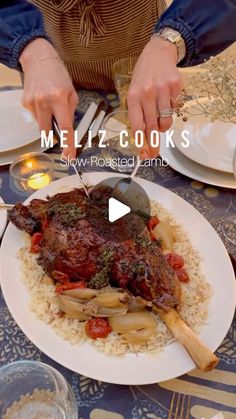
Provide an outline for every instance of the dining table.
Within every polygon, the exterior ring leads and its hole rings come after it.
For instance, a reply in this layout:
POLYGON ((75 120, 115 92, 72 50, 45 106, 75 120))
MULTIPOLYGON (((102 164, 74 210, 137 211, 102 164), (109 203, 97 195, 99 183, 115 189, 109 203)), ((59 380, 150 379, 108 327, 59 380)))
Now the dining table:
MULTIPOLYGON (((198 418, 203 418, 207 419, 212 417, 230 419, 236 418, 236 317, 234 320, 226 337, 216 352, 220 360, 218 366, 212 371, 205 373, 195 369, 184 375, 168 381, 147 385, 117 385, 94 380, 69 370, 57 363, 39 350, 25 335, 18 326, 11 315, 0 291, 0 366, 19 360, 33 360, 40 361, 54 367, 63 374, 71 386, 76 397, 78 408, 78 419, 141 419, 176 418, 174 406, 183 406, 179 411, 179 419, 198 418)), ((223 241, 234 264, 236 259, 236 246, 227 240, 222 231, 222 225, 226 217, 236 212, 236 191, 208 185, 180 174, 168 166, 158 165, 140 167, 137 175, 170 190, 184 199, 197 209, 209 222, 217 232, 223 241)), ((80 100, 76 114, 76 125, 91 102, 103 99, 114 108, 119 107, 119 101, 116 93, 108 91, 89 91, 83 90, 79 92, 80 100)), ((9 165, 0 167, 0 195, 6 203, 13 204, 24 201, 27 197, 24 191, 16 189, 9 173, 9 165)), ((47 151, 54 161, 54 180, 75 174, 70 168, 60 165, 60 149, 58 145, 47 151)), ((91 167, 84 167, 83 171, 96 171, 104 169, 91 167)), ((224 279, 224 272, 222 272, 222 290, 224 279)), ((223 306, 218 310, 224 310, 223 306)), ((104 170, 108 171, 107 166, 104 170)))

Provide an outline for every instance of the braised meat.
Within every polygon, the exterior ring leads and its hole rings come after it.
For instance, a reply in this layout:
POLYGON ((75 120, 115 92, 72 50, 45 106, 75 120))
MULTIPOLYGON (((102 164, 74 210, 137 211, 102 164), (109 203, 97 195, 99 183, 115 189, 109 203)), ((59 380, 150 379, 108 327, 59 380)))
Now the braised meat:
POLYGON ((109 282, 113 285, 130 291, 135 295, 139 295, 148 300, 153 301, 159 308, 167 310, 178 305, 180 301, 180 287, 179 282, 174 271, 165 258, 159 243, 153 240, 146 226, 145 218, 138 214, 131 213, 113 223, 108 222, 107 203, 112 191, 107 187, 95 191, 91 195, 91 199, 87 198, 81 189, 76 189, 70 192, 57 194, 44 200, 33 199, 28 206, 17 204, 9 214, 10 220, 20 229, 25 231, 32 236, 36 233, 42 233, 37 262, 56 282, 72 281, 83 281, 87 287, 100 288, 109 282), (136 234, 137 226, 143 223, 143 234, 136 234))

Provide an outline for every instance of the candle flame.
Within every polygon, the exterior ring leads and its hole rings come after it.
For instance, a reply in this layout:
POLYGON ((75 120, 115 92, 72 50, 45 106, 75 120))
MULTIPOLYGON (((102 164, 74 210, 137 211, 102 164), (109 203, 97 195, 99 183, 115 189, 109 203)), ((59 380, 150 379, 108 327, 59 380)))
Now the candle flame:
POLYGON ((37 173, 30 176, 30 177, 28 181, 28 186, 32 189, 40 189, 46 186, 50 183, 51 179, 49 175, 44 173, 37 173))
POLYGON ((31 160, 27 160, 26 163, 27 168, 31 169, 32 167, 33 169, 33 161, 31 160))

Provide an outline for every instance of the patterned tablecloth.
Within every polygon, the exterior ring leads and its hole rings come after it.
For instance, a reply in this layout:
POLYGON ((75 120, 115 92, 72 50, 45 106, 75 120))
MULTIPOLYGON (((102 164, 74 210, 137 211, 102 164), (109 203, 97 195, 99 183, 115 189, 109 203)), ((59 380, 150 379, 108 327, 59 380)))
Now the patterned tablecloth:
MULTIPOLYGON (((143 386, 119 386, 97 381, 70 371, 59 365, 37 349, 22 332, 16 324, 6 306, 3 296, 0 293, 0 361, 1 365, 22 359, 38 360, 52 365, 62 373, 71 385, 77 399, 80 419, 148 419, 167 418, 173 394, 181 393, 190 396, 191 418, 210 418, 221 411, 226 419, 236 418, 236 318, 227 336, 217 352, 221 361, 215 370, 204 374, 196 370, 188 374, 173 380, 159 384, 143 386)), ((233 213, 236 209, 236 193, 230 190, 213 187, 190 179, 177 173, 169 167, 144 167, 140 169, 139 175, 176 193, 189 202, 207 218, 222 238, 229 252, 236 253, 236 249, 222 236, 221 225, 226 215, 233 213)), ((8 166, 0 167, 0 194, 5 202, 12 203, 25 200, 25 196, 15 189, 10 180, 8 166)), ((90 102, 104 96, 114 107, 118 105, 116 94, 104 92, 82 92, 79 111, 79 116, 83 113, 90 102)), ((60 178, 68 175, 67 169, 62 170, 58 162, 59 148, 49 151, 55 162, 55 178, 60 178)), ((184 411, 182 418, 187 417, 184 411)))

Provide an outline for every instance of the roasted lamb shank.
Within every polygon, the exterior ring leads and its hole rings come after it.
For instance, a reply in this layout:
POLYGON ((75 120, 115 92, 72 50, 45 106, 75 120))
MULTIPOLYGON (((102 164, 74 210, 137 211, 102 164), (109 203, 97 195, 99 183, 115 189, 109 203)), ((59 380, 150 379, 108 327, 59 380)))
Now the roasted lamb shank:
POLYGON ((67 193, 60 193, 44 201, 33 199, 27 207, 18 203, 9 214, 10 220, 20 229, 25 231, 31 235, 38 232, 42 233, 41 244, 37 261, 48 275, 56 281, 85 281, 87 286, 94 288, 100 288, 110 282, 119 287, 130 290, 134 295, 139 295, 147 300, 151 300, 159 307, 166 310, 179 305, 181 299, 180 284, 173 269, 166 260, 159 243, 153 240, 141 216, 132 213, 111 225, 106 216, 107 201, 111 192, 108 188, 100 191, 96 190, 89 200, 79 188, 67 193), (143 224, 143 234, 136 234, 137 226, 143 224))
POLYGON ((146 227, 145 216, 135 213, 131 213, 113 223, 109 223, 107 214, 108 200, 112 192, 110 187, 104 187, 99 189, 95 189, 88 199, 80 188, 70 192, 57 194, 44 200, 34 199, 26 206, 19 203, 10 211, 9 218, 16 227, 32 236, 40 235, 40 244, 37 262, 56 282, 66 283, 82 280, 87 288, 101 288, 110 283, 115 286, 122 288, 153 303, 153 308, 157 310, 174 335, 184 346, 200 369, 205 370, 212 369, 218 362, 217 358, 197 337, 182 319, 176 310, 181 303, 181 290, 179 281, 173 269, 169 264, 164 256, 159 242, 154 240, 146 227), (144 224, 140 235, 140 223, 144 224))

